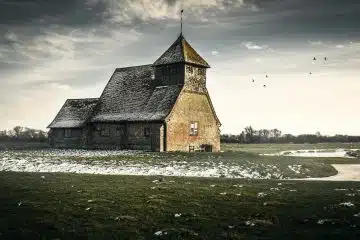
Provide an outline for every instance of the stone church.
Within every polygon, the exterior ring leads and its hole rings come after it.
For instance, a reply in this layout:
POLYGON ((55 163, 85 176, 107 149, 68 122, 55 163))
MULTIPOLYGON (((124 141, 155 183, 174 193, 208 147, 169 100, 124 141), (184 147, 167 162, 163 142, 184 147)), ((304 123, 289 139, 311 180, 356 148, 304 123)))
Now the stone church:
POLYGON ((218 152, 220 148, 220 122, 215 111, 206 86, 206 71, 210 66, 190 45, 181 33, 176 40, 153 64, 118 68, 114 72, 99 98, 73 99, 67 99, 58 113, 48 127, 51 145, 56 148, 126 149, 130 149, 154 151, 205 151, 218 152))

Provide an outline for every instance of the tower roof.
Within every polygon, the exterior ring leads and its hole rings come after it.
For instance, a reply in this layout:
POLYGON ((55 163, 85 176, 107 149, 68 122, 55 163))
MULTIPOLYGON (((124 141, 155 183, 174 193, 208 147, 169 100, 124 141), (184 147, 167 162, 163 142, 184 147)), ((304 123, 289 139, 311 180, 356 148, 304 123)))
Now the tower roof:
POLYGON ((209 64, 196 52, 186 40, 182 34, 180 34, 180 35, 172 45, 155 61, 153 65, 157 66, 158 65, 162 65, 176 63, 189 63, 201 66, 208 68, 210 68, 209 64))

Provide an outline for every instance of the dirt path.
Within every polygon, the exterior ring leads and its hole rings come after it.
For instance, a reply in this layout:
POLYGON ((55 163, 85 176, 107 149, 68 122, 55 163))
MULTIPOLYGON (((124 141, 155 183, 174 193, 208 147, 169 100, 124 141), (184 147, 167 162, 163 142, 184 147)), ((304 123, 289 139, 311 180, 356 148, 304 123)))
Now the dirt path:
POLYGON ((338 172, 338 174, 333 176, 320 178, 314 178, 298 179, 301 180, 311 180, 330 181, 360 181, 360 164, 332 164, 332 165, 338 172))

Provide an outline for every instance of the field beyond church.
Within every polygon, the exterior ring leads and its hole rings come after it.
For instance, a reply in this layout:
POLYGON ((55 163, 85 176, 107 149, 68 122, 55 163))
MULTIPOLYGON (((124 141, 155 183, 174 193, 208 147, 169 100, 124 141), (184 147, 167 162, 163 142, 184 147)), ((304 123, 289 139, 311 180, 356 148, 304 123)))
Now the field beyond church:
POLYGON ((251 239, 263 237, 278 239, 308 238, 312 239, 327 238, 355 239, 360 232, 360 182, 291 181, 286 179, 330 176, 338 174, 331 164, 359 164, 360 158, 338 157, 293 157, 290 153, 301 153, 306 149, 307 153, 336 152, 360 148, 360 144, 331 144, 325 145, 277 144, 231 145, 223 145, 224 153, 197 153, 193 154, 175 153, 107 152, 43 150, 0 151, 0 158, 0 239, 140 239, 251 239), (58 167, 52 172, 46 172, 54 166, 58 167), (168 176, 158 176, 158 173, 168 173, 168 176), (126 174, 130 168, 135 171, 126 174), (68 171, 53 172, 60 169, 68 171), (88 172, 81 168, 85 166, 88 172))

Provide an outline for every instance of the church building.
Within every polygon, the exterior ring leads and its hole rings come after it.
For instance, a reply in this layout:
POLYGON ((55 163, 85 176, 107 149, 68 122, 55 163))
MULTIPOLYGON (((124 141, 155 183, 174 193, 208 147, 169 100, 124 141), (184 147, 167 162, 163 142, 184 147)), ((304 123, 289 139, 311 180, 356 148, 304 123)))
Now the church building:
POLYGON ((206 86, 206 71, 210 66, 191 46, 181 33, 173 44, 152 64, 119 68, 115 70, 99 98, 73 99, 67 99, 55 118, 48 126, 51 146, 58 148, 120 149, 130 149, 154 151, 180 151, 184 152, 195 151, 207 151, 216 152, 220 151, 220 122, 217 116, 206 86))

